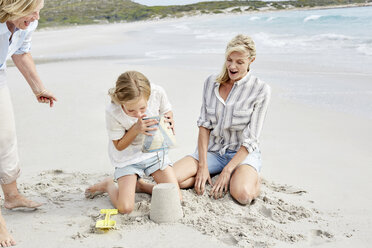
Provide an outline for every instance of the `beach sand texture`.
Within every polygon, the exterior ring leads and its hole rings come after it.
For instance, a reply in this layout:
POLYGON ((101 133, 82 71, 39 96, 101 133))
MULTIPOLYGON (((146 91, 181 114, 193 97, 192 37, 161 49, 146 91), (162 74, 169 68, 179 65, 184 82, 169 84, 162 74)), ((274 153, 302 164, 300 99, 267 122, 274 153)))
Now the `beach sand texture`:
POLYGON ((158 239, 157 235, 164 237, 163 243, 153 246, 184 247, 201 242, 208 247, 216 246, 221 247, 237 246, 242 247, 269 247, 280 244, 308 243, 313 244, 334 241, 335 232, 327 227, 329 216, 312 207, 311 201, 306 196, 306 191, 286 185, 278 185, 264 180, 261 195, 251 207, 237 205, 228 194, 219 200, 213 200, 206 194, 198 197, 193 190, 183 190, 184 199, 182 206, 184 216, 177 224, 157 224, 150 220, 150 196, 145 194, 137 194, 135 209, 130 215, 117 215, 110 217, 117 222, 116 229, 105 232, 95 228, 96 221, 104 217, 100 213, 100 208, 111 208, 107 195, 101 195, 89 200, 84 198, 84 191, 87 185, 101 179, 109 174, 91 174, 76 172, 68 173, 61 170, 53 170, 42 172, 28 180, 33 183, 23 182, 19 188, 25 194, 46 204, 40 209, 35 211, 5 210, 3 212, 13 228, 13 234, 17 237, 21 247, 36 247, 45 243, 45 239, 54 247, 79 247, 83 246, 102 247, 146 247, 158 239), (156 234, 140 242, 136 239, 152 231, 156 234), (177 228, 179 233, 170 235, 177 228))
MULTIPOLYGON (((116 57, 103 55, 108 48, 130 47, 136 41, 140 44, 132 49, 139 49, 149 43, 137 37, 161 24, 178 25, 183 21, 169 21, 80 27, 41 31, 34 34, 33 54, 39 63, 38 70, 45 84, 57 96, 58 101, 53 109, 37 104, 19 72, 13 67, 8 68, 8 80, 14 106, 21 162, 22 174, 18 181, 20 191, 32 199, 45 203, 39 210, 1 210, 19 247, 82 247, 189 247, 195 245, 210 247, 368 247, 372 240, 370 234, 372 220, 370 191, 372 187, 371 174, 372 120, 367 116, 304 102, 292 97, 290 90, 279 83, 294 82, 314 78, 359 88, 363 97, 372 91, 372 74, 366 70, 313 63, 318 57, 306 55, 307 60, 287 54, 285 63, 280 63, 282 55, 262 55, 252 66, 253 72, 272 86, 272 99, 261 138, 261 149, 263 154, 262 193, 252 206, 242 206, 233 201, 228 194, 216 201, 207 195, 197 196, 192 189, 182 191, 184 200, 182 206, 184 217, 176 224, 156 224, 149 219, 151 199, 149 195, 137 194, 135 209, 131 214, 111 216, 117 223, 116 229, 104 233, 93 228, 96 221, 103 218, 99 213, 100 209, 112 208, 107 195, 98 196, 94 199, 84 199, 85 188, 113 173, 107 154, 107 139, 104 116, 105 105, 108 101, 107 90, 112 87, 118 75, 127 70, 137 70, 145 74, 151 81, 164 87, 172 104, 175 115, 177 148, 170 150, 170 157, 174 161, 194 151, 197 138, 196 120, 199 114, 203 82, 209 74, 219 72, 224 59, 223 50, 210 54, 196 53, 154 58, 152 54, 121 54, 116 57), (91 56, 91 51, 100 48, 97 57, 91 56), (118 34, 124 34, 120 43, 118 34)), ((159 50, 166 46, 167 38, 178 39, 178 46, 187 46, 192 40, 182 41, 183 35, 170 37, 162 33, 164 43, 159 44, 159 50)))

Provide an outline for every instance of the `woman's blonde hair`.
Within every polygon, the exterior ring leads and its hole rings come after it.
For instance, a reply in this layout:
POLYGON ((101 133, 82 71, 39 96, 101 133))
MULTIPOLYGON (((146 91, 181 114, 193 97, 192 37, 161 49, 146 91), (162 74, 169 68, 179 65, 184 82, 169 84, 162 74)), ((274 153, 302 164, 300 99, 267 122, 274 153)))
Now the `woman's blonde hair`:
POLYGON ((116 87, 110 89, 108 93, 111 98, 112 102, 116 104, 121 105, 126 102, 133 100, 139 97, 143 97, 147 100, 149 99, 151 92, 151 88, 149 80, 141 73, 136 71, 127 71, 119 76, 116 82, 116 87))
POLYGON ((25 16, 35 11, 42 1, 43 0, 0 0, 0 23, 4 23, 7 21, 12 21, 25 16))
MULTIPOLYGON (((248 56, 249 59, 255 59, 256 55, 256 49, 255 44, 251 37, 244 35, 240 34, 236 36, 227 44, 225 55, 226 60, 227 58, 232 52, 237 52, 246 53, 250 54, 248 56)), ((218 82, 222 84, 228 82, 230 79, 228 74, 228 70, 226 67, 226 63, 225 61, 222 71, 216 80, 218 82)))

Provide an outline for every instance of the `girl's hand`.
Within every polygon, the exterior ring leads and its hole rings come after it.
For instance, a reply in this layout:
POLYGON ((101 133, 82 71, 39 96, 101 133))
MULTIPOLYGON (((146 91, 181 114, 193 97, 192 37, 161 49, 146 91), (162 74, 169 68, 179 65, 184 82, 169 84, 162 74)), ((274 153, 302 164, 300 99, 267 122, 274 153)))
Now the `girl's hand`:
POLYGON ((206 165, 200 165, 200 167, 198 169, 197 174, 195 178, 195 182, 194 187, 195 190, 198 195, 202 195, 204 193, 205 187, 207 180, 210 185, 213 185, 212 182, 208 168, 208 166, 206 165))
POLYGON ((173 113, 171 111, 167 112, 165 115, 164 113, 165 121, 166 123, 170 123, 169 124, 168 128, 172 129, 174 135, 175 133, 174 124, 173 113))
POLYGON ((141 133, 145 135, 152 136, 154 135, 148 132, 156 130, 159 128, 155 127, 149 127, 155 125, 159 122, 155 119, 142 119, 147 115, 142 115, 138 120, 136 124, 135 123, 135 127, 138 133, 141 133))
POLYGON ((50 105, 50 107, 53 107, 54 103, 54 101, 57 101, 56 97, 50 92, 45 89, 39 93, 36 94, 37 101, 40 103, 46 103, 50 105))
POLYGON ((217 179, 215 183, 210 192, 210 196, 212 196, 216 199, 220 198, 224 195, 223 194, 228 192, 228 189, 231 176, 231 172, 225 167, 220 174, 217 179))

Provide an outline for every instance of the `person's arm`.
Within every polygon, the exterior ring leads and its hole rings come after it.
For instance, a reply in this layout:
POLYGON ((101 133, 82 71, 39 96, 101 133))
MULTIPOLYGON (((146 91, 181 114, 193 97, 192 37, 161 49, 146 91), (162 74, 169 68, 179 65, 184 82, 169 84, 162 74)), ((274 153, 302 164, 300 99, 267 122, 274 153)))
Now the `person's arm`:
POLYGON ((161 86, 156 86, 157 92, 159 95, 160 106, 159 107, 159 111, 162 116, 163 114, 165 118, 165 122, 169 123, 169 127, 167 128, 171 128, 173 132, 173 134, 175 134, 174 123, 172 108, 172 107, 165 91, 161 86))
POLYGON ((199 128, 198 143, 198 148, 199 160, 197 173, 195 179, 194 188, 197 194, 203 194, 205 189, 205 185, 207 181, 212 186, 212 182, 208 168, 207 156, 209 139, 210 137, 210 133, 213 128, 212 124, 209 118, 208 118, 206 109, 207 103, 207 95, 208 89, 214 81, 212 76, 207 78, 204 84, 203 93, 202 104, 199 118, 198 119, 197 124, 199 128))
POLYGON ((164 114, 165 118, 165 122, 169 123, 169 127, 167 128, 171 128, 173 132, 174 135, 175 133, 175 124, 173 116, 173 112, 171 111, 169 111, 164 114))
POLYGON ((271 96, 271 90, 268 85, 264 85, 261 92, 257 98, 251 115, 250 122, 243 130, 242 135, 242 144, 250 153, 257 149, 258 149, 258 139, 260 135, 266 115, 271 96))
POLYGON ((134 140, 137 136, 137 135, 142 134, 150 136, 153 134, 147 132, 152 131, 157 129, 156 127, 152 128, 149 127, 156 124, 159 122, 155 119, 149 119, 143 120, 143 116, 144 118, 146 116, 144 115, 137 119, 139 120, 124 134, 124 135, 121 139, 117 140, 113 140, 114 146, 115 146, 117 150, 121 151, 127 148, 134 140))
POLYGON ((38 101, 44 103, 49 103, 50 107, 53 107, 54 101, 58 101, 57 100, 54 95, 50 92, 46 90, 36 70, 36 66, 30 53, 25 53, 21 54, 16 54, 12 55, 12 59, 14 63, 18 69, 22 74, 30 86, 38 101))
POLYGON ((207 181, 212 186, 212 182, 208 168, 207 157, 208 145, 210 134, 210 130, 204 127, 200 126, 199 128, 198 143, 198 148, 199 160, 197 174, 196 173, 194 188, 197 194, 203 194, 205 190, 205 185, 207 181))

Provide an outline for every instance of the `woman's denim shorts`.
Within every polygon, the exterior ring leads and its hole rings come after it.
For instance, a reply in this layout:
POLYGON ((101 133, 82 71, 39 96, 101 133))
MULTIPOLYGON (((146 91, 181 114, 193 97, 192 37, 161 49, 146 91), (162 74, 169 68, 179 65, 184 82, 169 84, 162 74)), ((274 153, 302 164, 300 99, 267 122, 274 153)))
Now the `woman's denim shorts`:
MULTIPOLYGON (((207 152, 207 159, 208 167, 210 174, 216 174, 220 173, 223 169, 230 161, 236 153, 236 151, 231 150, 227 150, 225 154, 220 156, 219 152, 210 152, 212 151, 207 152)), ((245 160, 240 163, 240 165, 248 165, 252 167, 259 173, 261 169, 262 165, 261 156, 261 152, 257 149, 250 153, 249 153, 245 160)), ((193 154, 189 155, 192 157, 198 161, 199 161, 199 157, 198 150, 196 150, 193 154)))

